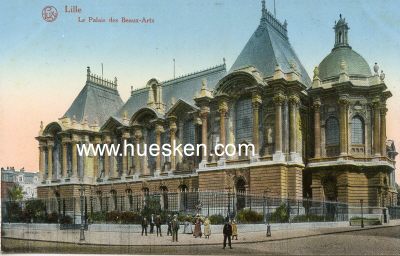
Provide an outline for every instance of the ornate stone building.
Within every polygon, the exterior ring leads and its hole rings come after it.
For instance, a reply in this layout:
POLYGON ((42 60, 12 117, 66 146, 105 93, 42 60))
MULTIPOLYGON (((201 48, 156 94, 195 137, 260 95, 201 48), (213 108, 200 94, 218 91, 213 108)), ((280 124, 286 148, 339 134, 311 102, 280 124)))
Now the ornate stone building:
POLYGON ((342 17, 335 25, 335 42, 333 50, 315 69, 312 82, 289 42, 286 21, 282 23, 267 11, 263 0, 261 22, 228 72, 225 64, 166 81, 150 79, 145 87, 131 91, 131 97, 123 104, 117 89, 117 81, 107 81, 93 74, 87 68, 87 83, 63 117, 41 128, 39 136, 41 186, 38 190, 39 197, 59 197, 78 196, 79 185, 83 184, 87 193, 94 195, 121 195, 153 192, 206 191, 226 191, 256 194, 268 193, 272 196, 299 199, 308 196, 318 200, 328 200, 354 203, 362 199, 371 206, 381 206, 395 203, 394 157, 388 157, 386 149, 386 101, 391 95, 384 82, 384 74, 379 75, 377 64, 372 74, 367 62, 348 45, 348 25, 342 17), (156 157, 146 156, 78 156, 76 144, 118 144, 124 140, 134 144, 168 143, 175 140, 179 143, 208 144, 209 154, 217 143, 226 144, 253 143, 256 151, 255 156, 247 157, 237 155, 220 157, 210 156, 156 157))

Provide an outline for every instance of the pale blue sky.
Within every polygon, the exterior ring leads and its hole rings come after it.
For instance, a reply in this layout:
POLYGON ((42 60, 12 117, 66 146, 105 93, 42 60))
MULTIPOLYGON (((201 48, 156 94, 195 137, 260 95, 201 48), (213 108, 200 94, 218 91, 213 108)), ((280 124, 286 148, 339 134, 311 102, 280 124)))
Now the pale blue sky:
MULTIPOLYGON (((37 161, 37 154, 32 154, 37 147, 35 139, 41 119, 46 123, 55 120, 63 115, 83 86, 86 78, 86 66, 91 66, 93 72, 101 74, 101 63, 104 63, 104 76, 108 78, 118 77, 121 96, 125 101, 129 96, 130 86, 143 87, 152 76, 164 80, 172 78, 173 74, 172 58, 176 58, 176 74, 181 75, 220 64, 225 56, 228 70, 260 22, 261 0, 218 0, 188 1, 178 0, 92 1, 58 1, 52 0, 40 1, 2 0, 0 4, 1 15, 0 20, 0 124, 2 128, 0 139, 3 143, 0 153, 0 165, 33 166, 32 162, 37 161), (77 16, 109 17, 154 18, 155 24, 78 24, 77 16), (49 24, 42 20, 41 11, 45 5, 54 5, 60 13, 56 21, 49 24), (65 4, 82 7, 82 14, 66 14, 63 10, 65 4), (31 155, 27 161, 26 156, 10 161, 17 151, 31 155), (15 142, 24 140, 32 144, 14 148, 15 142), (12 140, 5 134, 9 131, 18 134, 12 140), (15 127, 23 127, 23 132, 15 132, 15 127)), ((371 66, 376 61, 385 72, 387 85, 395 96, 389 101, 388 126, 388 138, 395 138, 400 148, 400 134, 397 130, 400 108, 397 103, 400 99, 399 47, 400 33, 400 1, 298 0, 276 0, 277 18, 282 21, 287 18, 289 40, 310 76, 314 67, 331 51, 334 41, 333 25, 341 12, 350 25, 349 39, 351 46, 364 57, 371 66)), ((267 8, 273 10, 273 0, 267 0, 267 8)))

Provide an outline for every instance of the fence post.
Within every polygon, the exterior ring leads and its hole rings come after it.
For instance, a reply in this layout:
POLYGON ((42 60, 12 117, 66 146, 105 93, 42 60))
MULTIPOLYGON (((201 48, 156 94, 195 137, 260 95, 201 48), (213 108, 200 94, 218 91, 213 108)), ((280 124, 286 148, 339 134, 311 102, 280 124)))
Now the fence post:
POLYGON ((75 197, 73 197, 73 223, 76 224, 75 218, 76 220, 75 208, 76 204, 75 201, 75 197))

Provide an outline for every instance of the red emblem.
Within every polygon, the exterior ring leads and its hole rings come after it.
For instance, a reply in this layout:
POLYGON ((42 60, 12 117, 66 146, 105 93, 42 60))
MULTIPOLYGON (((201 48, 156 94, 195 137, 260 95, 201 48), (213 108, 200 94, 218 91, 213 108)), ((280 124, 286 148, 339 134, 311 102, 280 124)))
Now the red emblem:
POLYGON ((56 8, 53 6, 47 6, 43 8, 42 12, 42 16, 44 20, 48 22, 52 22, 55 21, 58 16, 58 12, 56 8))

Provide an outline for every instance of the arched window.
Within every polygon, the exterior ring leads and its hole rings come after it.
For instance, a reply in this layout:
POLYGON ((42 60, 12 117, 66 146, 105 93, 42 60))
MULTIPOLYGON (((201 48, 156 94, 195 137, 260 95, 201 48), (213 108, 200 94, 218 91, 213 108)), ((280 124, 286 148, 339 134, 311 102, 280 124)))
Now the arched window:
POLYGON ((237 210, 241 210, 241 209, 245 208, 246 204, 246 199, 245 195, 246 191, 246 183, 244 179, 243 178, 239 178, 236 183, 236 189, 237 195, 236 193, 237 199, 237 210))
POLYGON ((326 141, 326 145, 330 145, 330 146, 339 144, 339 126, 338 121, 335 117, 331 117, 326 120, 325 131, 326 141))
POLYGON ((163 206, 164 210, 168 210, 168 188, 165 186, 161 186, 160 188, 161 194, 162 192, 163 206))
POLYGON ((132 191, 131 189, 127 189, 126 192, 128 200, 128 204, 129 208, 127 209, 132 210, 133 206, 133 198, 132 191))
POLYGON ((113 205, 114 210, 117 210, 117 205, 118 207, 117 202, 117 192, 115 190, 111 190, 111 197, 113 205))
POLYGON ((253 125, 252 116, 252 105, 251 98, 242 98, 244 99, 239 99, 236 103, 236 114, 235 118, 236 134, 236 142, 239 143, 246 141, 251 142, 252 140, 252 134, 253 130, 252 129, 253 125))
POLYGON ((181 192, 180 201, 180 210, 186 210, 188 207, 188 191, 189 191, 187 186, 183 184, 179 186, 179 191, 181 192))
POLYGON ((96 193, 97 197, 98 205, 100 209, 101 213, 103 210, 103 202, 102 193, 101 191, 97 191, 96 193))
POLYGON ((365 140, 364 131, 364 123, 361 117, 359 116, 354 116, 352 120, 352 128, 351 132, 352 138, 352 144, 364 144, 365 140))

